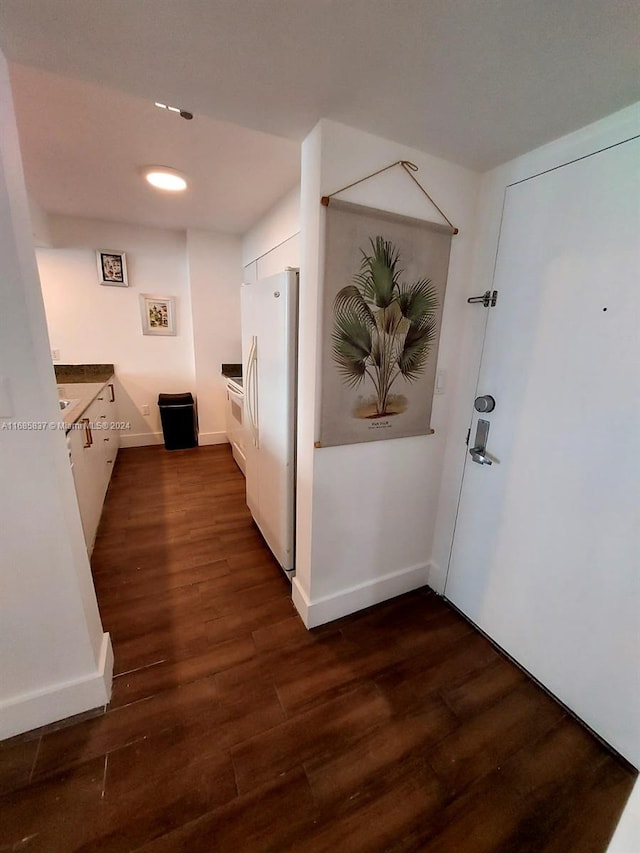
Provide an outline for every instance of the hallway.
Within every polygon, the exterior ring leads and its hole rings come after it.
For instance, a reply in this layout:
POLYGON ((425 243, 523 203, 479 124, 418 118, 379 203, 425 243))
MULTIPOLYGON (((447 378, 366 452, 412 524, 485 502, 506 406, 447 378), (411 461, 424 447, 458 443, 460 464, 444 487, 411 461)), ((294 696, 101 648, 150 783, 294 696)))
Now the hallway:
POLYGON ((605 851, 635 776, 435 594, 425 588, 307 633, 291 603, 290 586, 261 539, 244 503, 244 482, 225 444, 169 453, 159 446, 120 450, 91 563, 104 627, 112 636, 116 663, 112 702, 108 708, 0 743, 0 851, 131 851, 208 853, 230 851, 411 851, 489 853, 605 851))

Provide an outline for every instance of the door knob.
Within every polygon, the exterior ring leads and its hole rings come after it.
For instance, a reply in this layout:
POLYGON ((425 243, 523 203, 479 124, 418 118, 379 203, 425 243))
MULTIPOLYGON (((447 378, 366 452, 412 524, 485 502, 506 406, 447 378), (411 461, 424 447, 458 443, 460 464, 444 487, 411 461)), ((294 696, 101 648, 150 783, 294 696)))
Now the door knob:
POLYGON ((494 398, 490 395, 483 395, 476 398, 474 402, 474 407, 476 411, 483 413, 488 413, 492 412, 495 408, 496 403, 494 398))

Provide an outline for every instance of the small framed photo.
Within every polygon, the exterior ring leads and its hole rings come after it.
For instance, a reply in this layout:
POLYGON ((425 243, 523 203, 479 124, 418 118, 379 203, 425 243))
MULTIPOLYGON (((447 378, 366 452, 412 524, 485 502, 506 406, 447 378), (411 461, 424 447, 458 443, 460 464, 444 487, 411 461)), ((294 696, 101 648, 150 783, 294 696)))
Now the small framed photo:
POLYGON ((175 298, 171 296, 156 296, 148 294, 140 294, 140 301, 143 335, 176 335, 176 325, 175 298))
POLYGON ((98 273, 100 284, 104 285, 124 287, 128 286, 126 259, 125 253, 121 252, 107 251, 98 250, 96 254, 98 273))

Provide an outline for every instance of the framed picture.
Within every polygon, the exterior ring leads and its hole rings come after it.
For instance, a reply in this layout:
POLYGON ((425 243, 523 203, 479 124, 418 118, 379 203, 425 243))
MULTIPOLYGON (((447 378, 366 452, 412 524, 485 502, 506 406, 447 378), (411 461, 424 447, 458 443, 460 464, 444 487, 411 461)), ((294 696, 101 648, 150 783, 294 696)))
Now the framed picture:
POLYGON ((126 260, 125 253, 121 252, 107 251, 97 250, 96 255, 99 283, 103 285, 124 287, 128 287, 126 260))
POLYGON ((158 296, 147 294, 140 294, 140 301, 143 335, 162 335, 167 336, 176 335, 176 325, 175 298, 171 296, 158 296))

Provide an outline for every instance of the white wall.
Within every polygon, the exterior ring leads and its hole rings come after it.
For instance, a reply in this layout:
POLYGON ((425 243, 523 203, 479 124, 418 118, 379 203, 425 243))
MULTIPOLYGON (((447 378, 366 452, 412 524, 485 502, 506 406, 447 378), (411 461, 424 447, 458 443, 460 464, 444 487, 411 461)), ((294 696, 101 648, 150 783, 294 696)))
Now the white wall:
POLYGON ((0 739, 106 703, 110 694, 112 659, 109 637, 102 630, 89 568, 64 433, 58 430, 11 430, 11 423, 59 421, 55 380, 49 354, 47 331, 33 248, 31 228, 6 63, 0 53, 0 255, 2 259, 0 331, 0 467, 3 476, 0 494, 0 739))
POLYGON ((240 361, 239 287, 242 279, 240 238, 203 231, 174 231, 102 221, 52 215, 48 219, 53 248, 36 251, 52 348, 59 350, 61 363, 115 363, 120 420, 130 422, 132 428, 119 436, 123 447, 163 443, 157 400, 158 394, 190 391, 197 396, 201 445, 226 441, 224 392, 220 377, 221 362, 240 361), (139 299, 141 292, 176 297, 177 336, 143 336, 142 332, 139 299), (95 249, 121 250, 127 252, 128 289, 98 285, 95 249), (150 415, 143 415, 142 406, 149 405, 150 415))
POLYGON ((37 249, 37 257, 52 349, 59 349, 61 363, 114 363, 118 382, 118 411, 120 420, 131 422, 131 430, 120 434, 122 446, 160 443, 162 439, 157 397, 159 392, 195 392, 192 320, 185 234, 181 232, 69 217, 50 216, 49 220, 54 249, 37 249), (142 334, 139 298, 141 293, 176 296, 177 336, 146 336, 142 334), (129 288, 102 286, 98 283, 95 249, 124 250, 127 254, 129 288), (142 416, 141 407, 149 404, 150 416, 142 416))
POLYGON ((198 400, 199 444, 212 444, 226 441, 225 421, 226 395, 221 373, 221 363, 241 362, 240 292, 241 276, 241 241, 239 237, 215 234, 203 231, 189 230, 187 234, 187 252, 191 298, 196 391, 198 400))
MULTIPOLYGON (((432 551, 443 455, 451 421, 450 392, 435 397, 432 418, 435 435, 338 447, 315 449, 319 408, 319 349, 318 326, 321 315, 324 208, 320 206, 320 197, 401 158, 419 165, 418 177, 461 232, 453 240, 438 362, 438 366, 452 376, 457 372, 459 323, 472 287, 469 274, 474 240, 473 227, 479 176, 468 170, 405 146, 323 119, 303 144, 301 204, 302 242, 300 308, 297 557, 297 574, 294 584, 294 601, 308 625, 318 624, 427 582, 432 551)), ((341 195, 343 199, 424 219, 442 221, 403 171, 397 168, 341 195)))
POLYGON ((48 215, 40 205, 35 200, 32 195, 28 194, 28 203, 31 223, 33 242, 35 247, 51 247, 51 238, 48 215))

